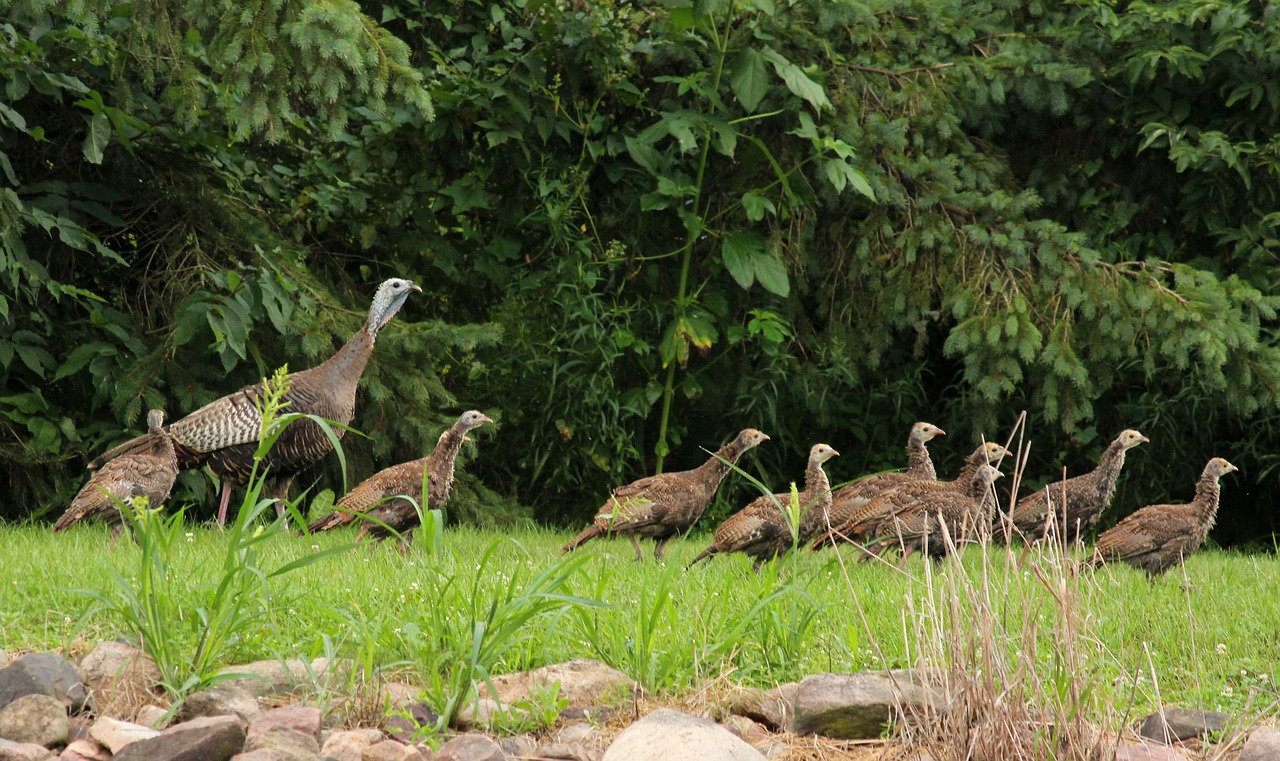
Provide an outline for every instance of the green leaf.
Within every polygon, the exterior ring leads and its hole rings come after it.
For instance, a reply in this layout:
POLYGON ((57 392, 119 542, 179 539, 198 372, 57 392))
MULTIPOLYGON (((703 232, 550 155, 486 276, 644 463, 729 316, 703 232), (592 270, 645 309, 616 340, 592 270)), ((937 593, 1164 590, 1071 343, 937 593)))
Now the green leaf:
POLYGON ((662 163, 662 156, 651 144, 643 140, 628 136, 624 139, 628 153, 635 162, 652 174, 657 174, 661 171, 662 163))
POLYGON ((750 234, 735 233, 726 236, 722 242, 721 256, 727 270, 743 289, 748 289, 755 281, 754 268, 752 263, 753 253, 750 241, 745 239, 750 238, 750 234))
POLYGON ((771 48, 766 48, 762 55, 774 66, 775 70, 792 93, 808 102, 816 111, 820 111, 822 107, 832 108, 832 106, 822 87, 807 76, 802 69, 771 48))
POLYGON ((777 211, 776 207, 772 200, 766 197, 750 191, 743 194, 741 202, 749 220, 755 222, 763 219, 766 212, 776 215, 777 211))
POLYGON ((110 124, 107 115, 102 112, 98 112, 90 119, 88 131, 83 146, 83 155, 90 163, 101 164, 104 157, 104 149, 110 140, 110 124))
POLYGON ((754 263, 755 276, 765 289, 780 296, 785 297, 789 295, 789 279, 784 265, 780 260, 763 252, 755 258, 754 263))
POLYGON ((824 162, 824 171, 827 178, 837 192, 841 192, 846 187, 848 180, 845 170, 848 166, 842 159, 829 159, 824 162))
POLYGON ((736 98, 748 113, 754 112, 766 93, 768 85, 765 60, 761 53, 753 48, 747 48, 742 51, 735 60, 730 73, 730 86, 736 98))

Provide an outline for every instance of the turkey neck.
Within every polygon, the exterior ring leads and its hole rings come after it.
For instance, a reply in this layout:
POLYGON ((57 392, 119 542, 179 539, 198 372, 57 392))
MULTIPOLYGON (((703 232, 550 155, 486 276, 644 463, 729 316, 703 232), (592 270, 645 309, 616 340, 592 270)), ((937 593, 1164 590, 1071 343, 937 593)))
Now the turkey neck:
POLYGON ((810 461, 806 469, 804 490, 798 495, 800 507, 803 512, 801 523, 801 541, 815 533, 817 529, 826 527, 826 514, 832 502, 829 481, 821 462, 810 461))
POLYGON ((913 478, 925 480, 937 480, 936 472, 925 443, 911 439, 906 449, 908 465, 907 474, 913 478))
POLYGON ((1118 476, 1125 462, 1126 450, 1119 441, 1112 443, 1104 453, 1098 465, 1093 472, 1097 484, 1098 492, 1104 505, 1109 504, 1114 493, 1118 476))
POLYGON ((1202 474, 1197 484, 1193 510, 1197 523, 1197 530, 1202 542, 1215 523, 1219 502, 1220 488, 1218 476, 1212 475, 1207 468, 1202 474))
POLYGON ((372 354, 375 338, 365 327, 356 332, 331 358, 309 371, 303 371, 321 384, 320 390, 331 391, 334 400, 341 400, 341 415, 335 419, 344 425, 349 423, 354 415, 354 400, 357 384, 372 354))
POLYGON ((465 439, 466 430, 462 424, 456 423, 442 435, 435 450, 429 458, 431 462, 429 467, 433 470, 444 467, 443 475, 447 477, 451 476, 456 458, 465 439))
POLYGON ((719 449, 707 462, 697 468, 696 476, 698 480, 706 482, 709 486, 709 493, 713 493, 730 469, 745 452, 747 448, 741 441, 736 439, 719 449))

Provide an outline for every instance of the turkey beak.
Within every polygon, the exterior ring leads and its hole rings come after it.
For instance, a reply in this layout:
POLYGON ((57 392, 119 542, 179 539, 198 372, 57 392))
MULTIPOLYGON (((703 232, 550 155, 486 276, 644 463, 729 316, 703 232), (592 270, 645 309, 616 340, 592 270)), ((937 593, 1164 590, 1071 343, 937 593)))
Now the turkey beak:
POLYGON ((935 427, 935 436, 943 436, 947 435, 945 431, 939 428, 935 427))
POLYGON ((491 423, 495 422, 491 418, 486 415, 481 414, 481 422, 484 423, 491 423))
POLYGON ((415 283, 410 281, 408 287, 413 290, 422 293, 423 289, 415 283))
POLYGON ((1139 441, 1142 443, 1150 443, 1150 439, 1144 435, 1139 437, 1139 441))

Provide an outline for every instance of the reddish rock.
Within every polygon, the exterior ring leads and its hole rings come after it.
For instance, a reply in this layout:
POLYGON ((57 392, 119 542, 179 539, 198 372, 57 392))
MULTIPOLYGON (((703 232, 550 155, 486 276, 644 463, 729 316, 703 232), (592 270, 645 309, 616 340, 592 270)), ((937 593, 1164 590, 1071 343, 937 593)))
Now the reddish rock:
POLYGON ((43 761, 54 757, 52 751, 39 744, 31 743, 21 743, 0 739, 0 761, 43 761))
POLYGON ((111 752, 93 740, 77 740, 70 743, 64 750, 60 757, 62 761, 111 761, 111 752))
POLYGON ((173 726, 156 737, 131 743, 115 756, 113 761, 227 761, 244 750, 245 730, 238 716, 221 716, 199 718, 173 726))
POLYGON ((318 708, 298 706, 287 706, 266 711, 254 718, 249 724, 246 735, 246 745, 253 747, 255 738, 273 727, 281 727, 297 731, 309 736, 318 743, 321 729, 321 714, 318 708))
POLYGON ((1260 727, 1251 732, 1245 743, 1240 755, 1238 761, 1273 761, 1280 758, 1280 731, 1269 727, 1260 727))
POLYGON ((407 745, 393 740, 386 740, 371 745, 364 750, 360 761, 418 761, 422 758, 416 746, 407 745))
MULTIPOLYGON (((529 699, 531 685, 545 688, 558 682, 560 686, 558 696, 572 706, 588 706, 615 703, 622 699, 629 699, 639 686, 625 674, 599 661, 592 659, 578 659, 572 661, 551 665, 527 672, 494 676, 493 681, 498 693, 497 697, 505 707, 516 700, 529 699)), ((489 690, 486 684, 479 689, 480 697, 489 699, 489 690)))
POLYGON ((1147 745, 1127 745, 1117 748, 1114 761, 1189 761, 1186 755, 1167 746, 1161 745, 1147 745))
POLYGON ((159 736, 160 732, 151 728, 102 716, 94 722, 89 731, 90 736, 99 743, 109 749, 112 754, 118 754, 131 743, 159 736))
POLYGON ((493 740, 486 736, 477 734, 464 734, 456 737, 445 743, 435 754, 436 761, 505 761, 505 756, 500 746, 493 740))
POLYGON ((362 761, 364 751, 374 743, 380 741, 381 733, 377 732, 379 740, 372 740, 367 732, 359 731, 338 731, 329 736, 324 743, 321 750, 321 755, 325 758, 331 758, 337 761, 362 761))

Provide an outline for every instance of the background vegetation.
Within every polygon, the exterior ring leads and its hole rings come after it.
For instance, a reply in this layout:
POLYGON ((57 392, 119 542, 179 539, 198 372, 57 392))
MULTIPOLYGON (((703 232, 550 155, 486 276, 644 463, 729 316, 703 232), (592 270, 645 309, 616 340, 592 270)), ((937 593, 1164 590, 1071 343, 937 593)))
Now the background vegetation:
MULTIPOLYGON (((396 274, 424 286, 380 339, 354 422, 369 436, 347 446, 352 479, 422 452, 463 408, 482 408, 501 423, 481 433, 453 512, 479 521, 525 514, 553 523, 581 521, 612 484, 658 468, 686 467, 743 426, 758 426, 774 438, 749 458, 771 484, 799 477, 806 448, 823 439, 844 453, 830 468, 836 481, 899 464, 909 423, 924 418, 949 431, 937 454, 945 473, 981 434, 1000 436, 1024 408, 1032 421, 1031 482, 1086 467, 1121 427, 1139 427, 1153 442, 1132 454, 1114 511, 1186 496, 1207 457, 1225 455, 1242 469, 1226 488, 1219 542, 1269 545, 1279 519, 1266 496, 1275 482, 1280 345, 1276 332, 1280 20, 1259 4, 1233 1, 1031 3, 969 0, 606 2, 352 2, 219 3, 0 0, 0 461, 0 517, 16 520, 56 514, 79 486, 83 461, 131 431, 150 405, 176 417, 285 363, 297 369, 322 359, 359 325, 376 282, 396 274)), ((212 502, 207 476, 185 473, 177 499, 212 502)), ((747 494, 725 492, 715 509, 721 515, 747 494)), ((331 463, 320 485, 340 489, 331 463)))

